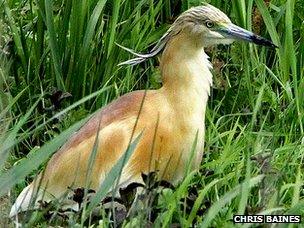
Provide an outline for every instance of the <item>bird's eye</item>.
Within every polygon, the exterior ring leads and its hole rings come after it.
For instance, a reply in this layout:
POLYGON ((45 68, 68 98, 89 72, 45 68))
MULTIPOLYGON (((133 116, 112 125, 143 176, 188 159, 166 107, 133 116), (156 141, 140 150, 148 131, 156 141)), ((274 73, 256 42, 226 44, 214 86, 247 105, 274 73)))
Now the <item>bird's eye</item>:
POLYGON ((214 25, 215 24, 211 21, 206 21, 206 25, 208 28, 212 28, 214 25))

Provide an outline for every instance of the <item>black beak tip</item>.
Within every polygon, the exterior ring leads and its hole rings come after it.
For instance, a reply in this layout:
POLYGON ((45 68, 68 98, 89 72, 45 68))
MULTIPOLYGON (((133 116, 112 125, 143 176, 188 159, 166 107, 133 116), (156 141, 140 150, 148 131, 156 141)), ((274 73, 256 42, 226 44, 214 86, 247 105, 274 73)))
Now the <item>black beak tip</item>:
POLYGON ((258 45, 266 46, 272 48, 278 48, 278 46, 273 43, 273 42, 266 39, 262 37, 255 35, 254 34, 251 38, 252 42, 253 42, 258 45))
POLYGON ((280 48, 272 42, 271 41, 267 41, 269 42, 269 45, 265 45, 270 47, 273 48, 280 48))
POLYGON ((278 46, 271 42, 270 43, 269 45, 264 45, 274 49, 279 48, 278 46))
POLYGON ((275 48, 280 48, 278 46, 272 43, 274 49, 275 48))

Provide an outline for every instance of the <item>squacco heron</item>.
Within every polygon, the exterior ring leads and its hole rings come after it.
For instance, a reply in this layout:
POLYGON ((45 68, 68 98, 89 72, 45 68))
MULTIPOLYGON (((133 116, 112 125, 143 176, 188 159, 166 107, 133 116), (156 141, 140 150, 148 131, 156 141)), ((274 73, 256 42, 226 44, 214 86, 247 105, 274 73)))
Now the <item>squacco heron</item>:
POLYGON ((236 40, 243 40, 266 46, 275 47, 273 43, 233 24, 229 18, 218 9, 210 5, 204 5, 191 8, 180 15, 151 51, 147 54, 138 54, 130 50, 137 57, 122 63, 132 65, 137 64, 162 52, 160 63, 162 86, 159 90, 137 91, 126 94, 101 109, 53 155, 42 174, 38 175, 36 179, 21 192, 11 210, 11 216, 28 209, 31 199, 35 195, 37 205, 39 200, 48 201, 60 197, 70 188, 84 187, 87 182, 86 175, 90 156, 98 133, 96 160, 92 168, 92 176, 90 182, 90 189, 98 189, 109 171, 127 149, 131 136, 136 137, 142 132, 141 138, 131 157, 124 167, 120 180, 121 186, 133 182, 142 182, 141 174, 156 170, 162 178, 174 184, 178 183, 183 177, 185 168, 191 156, 193 155, 190 166, 192 170, 196 169, 201 165, 204 145, 205 111, 212 81, 211 64, 204 50, 205 47, 220 44, 229 44, 236 40), (198 139, 196 145, 192 148, 196 138, 198 139), (35 187, 40 183, 39 189, 35 187))

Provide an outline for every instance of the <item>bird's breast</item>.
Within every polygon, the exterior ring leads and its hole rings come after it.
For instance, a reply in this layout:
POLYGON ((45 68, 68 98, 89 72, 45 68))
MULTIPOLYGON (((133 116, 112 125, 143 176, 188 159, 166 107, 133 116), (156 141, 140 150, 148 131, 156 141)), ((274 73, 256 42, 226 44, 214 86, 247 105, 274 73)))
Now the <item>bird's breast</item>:
POLYGON ((190 116, 186 119, 172 111, 169 115, 165 115, 164 119, 160 116, 158 124, 146 129, 142 143, 138 149, 138 156, 145 154, 147 157, 136 158, 137 164, 139 165, 143 165, 145 161, 153 161, 147 163, 146 168, 153 165, 152 169, 160 171, 160 175, 166 179, 172 181, 177 182, 181 180, 188 165, 190 165, 194 168, 198 167, 201 161, 203 151, 204 139, 204 118, 198 115, 190 116))

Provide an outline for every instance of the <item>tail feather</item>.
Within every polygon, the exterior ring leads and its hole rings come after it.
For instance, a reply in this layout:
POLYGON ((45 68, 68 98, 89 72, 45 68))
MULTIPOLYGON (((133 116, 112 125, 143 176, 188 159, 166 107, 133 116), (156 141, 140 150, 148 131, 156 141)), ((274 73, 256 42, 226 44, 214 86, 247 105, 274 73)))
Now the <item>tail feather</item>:
POLYGON ((31 183, 30 185, 23 189, 23 190, 18 197, 12 207, 10 213, 10 217, 16 216, 19 212, 25 211, 30 207, 32 200, 34 191, 33 190, 33 186, 31 183))
POLYGON ((37 186, 35 186, 33 182, 25 188, 22 191, 17 198, 15 202, 11 208, 10 215, 8 216, 12 217, 16 216, 18 213, 26 211, 30 209, 36 209, 40 206, 39 201, 42 200, 45 202, 48 202, 55 198, 41 189, 37 190, 37 186))

